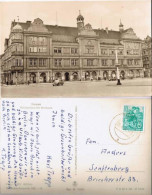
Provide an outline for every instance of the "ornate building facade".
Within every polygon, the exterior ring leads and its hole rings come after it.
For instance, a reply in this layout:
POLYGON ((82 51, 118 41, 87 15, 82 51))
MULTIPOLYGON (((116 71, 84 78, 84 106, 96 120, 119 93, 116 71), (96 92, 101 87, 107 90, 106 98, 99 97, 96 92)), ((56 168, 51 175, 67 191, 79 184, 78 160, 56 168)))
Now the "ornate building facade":
POLYGON ((2 83, 25 83, 29 81, 33 83, 46 82, 52 82, 54 79, 59 77, 66 81, 83 80, 91 80, 116 79, 115 53, 117 50, 120 74, 121 78, 126 78, 143 77, 142 49, 141 48, 142 41, 137 37, 132 28, 124 30, 123 24, 120 21, 119 31, 108 30, 108 28, 104 29, 93 29, 90 24, 84 24, 84 18, 80 13, 76 20, 77 24, 77 27, 68 27, 53 25, 45 25, 41 19, 37 18, 33 22, 29 21, 24 23, 20 22, 12 22, 9 38, 5 40, 5 48, 4 53, 2 56, 2 83))
POLYGON ((143 63, 144 73, 144 77, 152 77, 152 66, 151 55, 152 49, 151 51, 152 38, 149 36, 147 36, 144 40, 142 46, 142 53, 143 63))

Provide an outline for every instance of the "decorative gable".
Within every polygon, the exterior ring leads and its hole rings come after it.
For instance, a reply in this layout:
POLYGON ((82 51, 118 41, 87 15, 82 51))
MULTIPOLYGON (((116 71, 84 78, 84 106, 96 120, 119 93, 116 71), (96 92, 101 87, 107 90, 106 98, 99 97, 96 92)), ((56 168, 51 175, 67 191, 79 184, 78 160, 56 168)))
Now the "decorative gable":
POLYGON ((134 29, 130 28, 124 31, 123 32, 121 36, 122 39, 139 39, 136 34, 133 30, 134 29))
POLYGON ((37 32, 50 32, 48 30, 43 23, 43 22, 40 18, 36 18, 38 19, 35 19, 33 23, 31 23, 30 28, 29 26, 28 31, 37 32))
POLYGON ((80 35, 89 36, 97 36, 96 32, 93 30, 91 25, 89 24, 87 24, 83 27, 85 28, 82 28, 78 34, 80 35))

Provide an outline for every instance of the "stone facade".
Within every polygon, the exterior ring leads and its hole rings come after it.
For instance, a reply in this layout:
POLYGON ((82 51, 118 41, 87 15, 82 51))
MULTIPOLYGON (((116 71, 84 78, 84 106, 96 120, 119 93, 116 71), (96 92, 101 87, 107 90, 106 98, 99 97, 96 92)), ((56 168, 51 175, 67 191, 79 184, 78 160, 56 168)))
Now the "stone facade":
POLYGON ((142 53, 143 63, 144 73, 144 77, 152 77, 152 67, 151 54, 151 50, 152 38, 149 36, 147 36, 144 40, 142 44, 142 53))
POLYGON ((85 80, 89 80, 116 79, 116 57, 115 53, 118 52, 118 61, 121 79, 139 77, 144 77, 143 71, 142 54, 141 45, 142 41, 137 37, 132 28, 124 30, 122 22, 119 26, 119 31, 108 30, 108 28, 104 29, 93 29, 90 24, 84 24, 84 18, 80 13, 77 19, 77 27, 66 27, 54 25, 45 25, 41 19, 37 18, 33 22, 29 21, 25 23, 12 21, 9 39, 5 39, 5 50, 2 56, 2 83, 8 83, 15 84, 31 82, 33 83, 46 82, 52 82, 54 79, 59 77, 66 81, 85 80))

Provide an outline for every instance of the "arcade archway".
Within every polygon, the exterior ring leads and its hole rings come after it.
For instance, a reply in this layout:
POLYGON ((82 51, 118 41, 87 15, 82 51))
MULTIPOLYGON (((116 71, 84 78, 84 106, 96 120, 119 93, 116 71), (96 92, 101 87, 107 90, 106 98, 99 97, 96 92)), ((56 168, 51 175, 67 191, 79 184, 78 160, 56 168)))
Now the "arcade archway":
POLYGON ((78 80, 78 74, 79 73, 75 72, 71 75, 73 75, 73 80, 76 81, 78 80))
POLYGON ((111 79, 114 80, 116 79, 116 71, 112 71, 111 74, 111 79))
POLYGON ((122 70, 120 73, 120 77, 121 79, 125 79, 125 72, 122 70))
POLYGON ((46 72, 45 74, 44 72, 40 74, 40 82, 44 82, 45 84, 46 80, 46 72))
POLYGON ((108 73, 109 72, 105 71, 103 73, 103 79, 106 80, 108 79, 108 73))
POLYGON ((86 72, 85 73, 85 80, 90 80, 90 72, 88 71, 86 72))
POLYGON ((55 79, 61 79, 61 73, 59 72, 58 71, 55 75, 55 79))
POLYGON ((30 76, 30 82, 32 83, 36 83, 36 73, 31 73, 30 76))
POLYGON ((134 73, 133 70, 130 70, 129 73, 129 77, 132 78, 134 77, 134 73))
POLYGON ((93 71, 92 74, 92 79, 95 80, 97 79, 97 75, 96 71, 93 71))
POLYGON ((65 75, 65 81, 69 81, 70 79, 69 72, 66 72, 65 75))

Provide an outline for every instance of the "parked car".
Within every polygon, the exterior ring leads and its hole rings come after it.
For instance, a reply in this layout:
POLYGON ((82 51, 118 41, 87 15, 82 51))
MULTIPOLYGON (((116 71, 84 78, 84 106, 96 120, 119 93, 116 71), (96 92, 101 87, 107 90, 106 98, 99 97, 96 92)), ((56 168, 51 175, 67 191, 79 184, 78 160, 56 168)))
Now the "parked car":
POLYGON ((53 82, 53 86, 63 86, 64 82, 64 81, 59 79, 55 79, 53 82))
POLYGON ((109 78, 109 81, 116 81, 118 79, 115 77, 111 78, 109 78))

